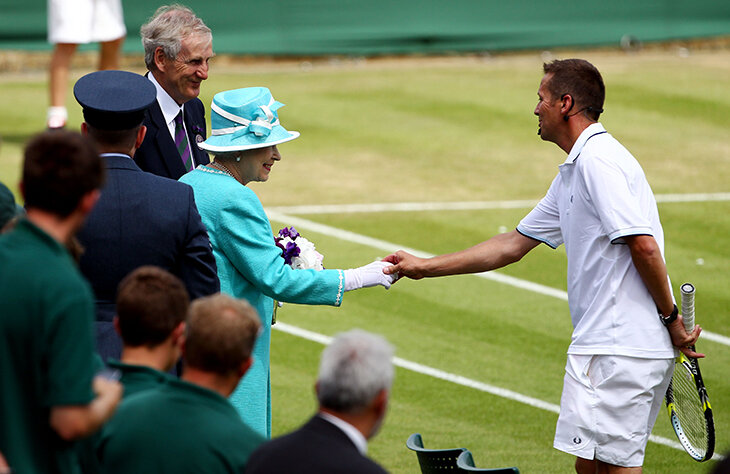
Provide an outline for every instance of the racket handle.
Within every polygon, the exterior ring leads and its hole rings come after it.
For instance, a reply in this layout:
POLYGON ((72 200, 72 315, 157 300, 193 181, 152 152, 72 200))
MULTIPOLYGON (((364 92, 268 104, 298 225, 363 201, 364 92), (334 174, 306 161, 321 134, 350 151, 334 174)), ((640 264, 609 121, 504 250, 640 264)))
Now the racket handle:
POLYGON ((680 286, 681 300, 681 310, 685 328, 688 333, 694 329, 695 321, 695 305, 694 301, 695 295, 695 287, 690 283, 685 283, 680 286))

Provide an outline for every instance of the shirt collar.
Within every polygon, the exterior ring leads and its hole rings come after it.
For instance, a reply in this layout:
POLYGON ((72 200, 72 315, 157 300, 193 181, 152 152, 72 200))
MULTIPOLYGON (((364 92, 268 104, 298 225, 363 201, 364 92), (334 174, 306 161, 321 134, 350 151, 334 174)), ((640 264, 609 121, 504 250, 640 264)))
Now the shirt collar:
POLYGON ((38 226, 25 216, 19 219, 16 225, 15 229, 21 232, 27 232, 36 235, 38 239, 45 243, 50 248, 55 252, 65 254, 70 258, 70 255, 63 244, 58 241, 44 230, 38 226))
POLYGON ((116 156, 131 159, 131 158, 129 155, 120 153, 103 153, 99 155, 101 156, 99 157, 107 157, 116 156))
POLYGON ((320 412, 317 414, 323 419, 333 424, 346 434, 357 448, 360 453, 364 456, 367 454, 367 440, 359 430, 350 424, 339 418, 328 413, 320 412))
POLYGON ((162 112, 166 124, 172 122, 179 112, 183 110, 184 105, 178 105, 175 101, 156 80, 152 72, 150 72, 147 76, 149 80, 153 83, 157 91, 157 100, 162 112))
POLYGON ((566 164, 572 164, 577 159, 589 138, 596 134, 606 132, 606 131, 602 124, 598 123, 593 123, 582 132, 574 144, 568 156, 565 161, 566 164))

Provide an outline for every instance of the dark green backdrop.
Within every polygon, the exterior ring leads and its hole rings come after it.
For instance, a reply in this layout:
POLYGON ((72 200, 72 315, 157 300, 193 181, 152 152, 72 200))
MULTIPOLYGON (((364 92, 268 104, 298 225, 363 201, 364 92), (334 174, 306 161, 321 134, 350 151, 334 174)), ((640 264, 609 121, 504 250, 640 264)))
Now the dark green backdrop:
MULTIPOLYGON (((288 55, 427 53, 512 50, 565 46, 617 45, 623 36, 630 35, 644 42, 730 35, 730 0, 613 0, 605 1, 551 0, 261 0, 190 0, 185 3, 203 18, 214 32, 214 49, 219 53, 288 55)), ((46 42, 46 2, 42 0, 0 0, 0 49, 51 49, 46 42)), ((140 26, 160 4, 144 0, 123 0, 128 34, 125 51, 141 52, 138 34, 140 26)))

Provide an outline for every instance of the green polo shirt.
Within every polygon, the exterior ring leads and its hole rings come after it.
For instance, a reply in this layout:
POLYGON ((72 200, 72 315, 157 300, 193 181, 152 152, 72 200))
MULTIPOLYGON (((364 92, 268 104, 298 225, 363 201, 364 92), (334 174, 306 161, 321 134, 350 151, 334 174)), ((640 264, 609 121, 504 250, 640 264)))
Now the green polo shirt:
POLYGON ((159 388, 170 380, 175 378, 170 374, 162 372, 147 366, 127 364, 117 360, 111 359, 107 361, 107 366, 111 369, 115 369, 121 371, 121 376, 120 381, 124 388, 124 392, 123 397, 125 398, 142 391, 159 388))
MULTIPOLYGON (((119 380, 122 384, 124 389, 123 394, 123 399, 143 391, 156 389, 164 385, 171 379, 175 378, 170 374, 164 373, 146 366, 127 364, 117 360, 110 359, 107 363, 108 369, 118 370, 121 376, 119 380)), ((104 473, 104 471, 100 465, 96 452, 96 446, 100 443, 102 430, 92 436, 77 443, 78 453, 81 467, 84 474, 104 473)))
POLYGON ((39 473, 78 472, 78 465, 72 443, 63 442, 49 425, 50 409, 55 406, 88 404, 94 397, 92 390, 93 366, 93 335, 94 301, 90 287, 81 276, 66 249, 54 239, 24 218, 13 231, 0 237, 0 450, 16 473, 39 473))
POLYGON ((226 398, 208 389, 181 380, 173 379, 158 390, 149 390, 126 398, 120 405, 114 418, 105 426, 97 452, 105 473, 112 474, 164 474, 205 473, 209 474, 226 473, 242 473, 252 451, 266 440, 242 422, 235 409, 226 398))

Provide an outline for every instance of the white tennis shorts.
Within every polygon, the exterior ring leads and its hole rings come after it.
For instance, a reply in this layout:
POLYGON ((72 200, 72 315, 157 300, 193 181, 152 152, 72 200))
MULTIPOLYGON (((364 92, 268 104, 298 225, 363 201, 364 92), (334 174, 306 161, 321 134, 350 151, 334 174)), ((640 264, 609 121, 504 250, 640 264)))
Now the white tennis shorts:
POLYGON ((643 465, 646 444, 655 422, 674 368, 674 359, 646 359, 607 355, 574 355, 569 353, 554 443, 554 448, 584 459, 595 459, 622 467, 638 467, 643 465))
POLYGON ((121 0, 48 0, 48 41, 53 44, 62 43, 83 44, 93 42, 103 42, 115 40, 124 37, 126 33, 121 0))

